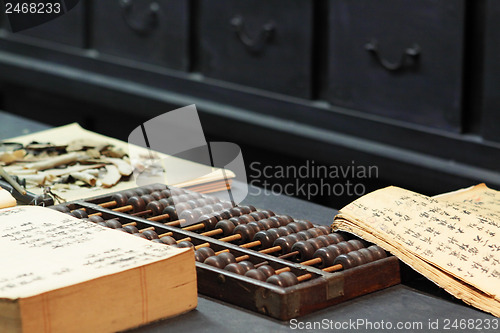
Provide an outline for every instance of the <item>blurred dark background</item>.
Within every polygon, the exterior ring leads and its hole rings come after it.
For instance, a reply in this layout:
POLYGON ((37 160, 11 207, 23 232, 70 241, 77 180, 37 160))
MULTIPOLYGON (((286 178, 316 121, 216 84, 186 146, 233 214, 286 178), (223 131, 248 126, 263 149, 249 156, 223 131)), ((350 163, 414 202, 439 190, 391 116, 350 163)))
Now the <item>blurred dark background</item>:
MULTIPOLYGON (((396 185, 431 195, 483 182, 494 188, 500 188, 500 65, 497 59, 500 51, 500 0, 293 0, 190 0, 81 0, 77 7, 54 21, 13 35, 3 15, 0 19, 0 110, 56 126, 76 121, 88 129, 124 140, 133 129, 150 118, 185 105, 196 103, 208 141, 228 141, 240 144, 247 165, 258 160, 262 165, 303 166, 308 161, 327 166, 378 166, 378 177, 346 179, 363 185, 367 192, 386 185, 396 185)), ((314 196, 313 201, 336 208, 352 201, 355 196, 326 194, 314 196)), ((284 184, 294 179, 280 178, 267 181, 284 184)), ((320 184, 322 179, 312 178, 302 182, 320 184)), ((345 183, 346 178, 332 180, 345 183)))

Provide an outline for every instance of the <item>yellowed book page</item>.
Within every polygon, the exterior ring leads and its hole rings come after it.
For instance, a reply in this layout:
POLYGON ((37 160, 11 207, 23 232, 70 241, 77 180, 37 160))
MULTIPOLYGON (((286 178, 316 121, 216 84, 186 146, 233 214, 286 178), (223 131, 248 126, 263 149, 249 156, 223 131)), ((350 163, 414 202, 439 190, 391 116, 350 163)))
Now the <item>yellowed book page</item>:
POLYGON ((351 221, 378 235, 380 239, 390 240, 395 247, 402 248, 421 259, 438 267, 456 278, 466 282, 494 298, 499 299, 500 285, 500 221, 471 212, 466 206, 446 202, 396 187, 387 187, 364 196, 343 208, 337 218, 351 221))
MULTIPOLYGON (((33 141, 48 142, 58 145, 64 145, 75 140, 80 140, 89 144, 109 143, 129 153, 129 143, 83 129, 76 123, 67 125, 47 130, 18 137, 8 139, 8 141, 27 144, 33 141)), ((221 170, 210 166, 203 165, 190 161, 155 152, 159 159, 167 159, 169 172, 166 179, 162 177, 161 181, 169 185, 178 185, 182 187, 186 187, 217 180, 224 179, 221 170), (198 174, 203 176, 192 179, 186 179, 185 175, 198 174)), ((82 187, 76 190, 59 190, 54 192, 68 201, 96 196, 137 187, 137 185, 132 176, 128 181, 121 181, 116 185, 110 188, 86 188, 82 187)), ((147 149, 134 145, 130 145, 136 154, 141 153, 146 156, 150 153, 147 149)), ((38 194, 42 194, 43 188, 34 188, 29 191, 38 194)), ((226 170, 226 177, 231 178, 235 177, 233 172, 226 170)))
POLYGON ((467 205, 472 211, 484 215, 500 221, 500 191, 488 188, 484 183, 478 185, 452 192, 439 195, 434 197, 439 200, 442 201, 467 205))
POLYGON ((380 237, 384 237, 383 233, 379 233, 375 231, 367 231, 349 221, 341 219, 336 219, 335 224, 340 229, 357 235, 366 240, 377 244, 394 255, 414 269, 456 297, 469 304, 500 317, 500 303, 493 298, 488 296, 481 291, 458 279, 430 263, 422 260, 415 256, 404 247, 400 247, 396 245, 391 241, 380 237))
POLYGON ((68 215, 46 208, 34 206, 19 206, 12 208, 7 208, 0 211, 0 298, 13 299, 27 297, 60 288, 163 260, 183 253, 187 249, 179 249, 151 242, 119 231, 106 228, 93 223, 77 219, 68 215))

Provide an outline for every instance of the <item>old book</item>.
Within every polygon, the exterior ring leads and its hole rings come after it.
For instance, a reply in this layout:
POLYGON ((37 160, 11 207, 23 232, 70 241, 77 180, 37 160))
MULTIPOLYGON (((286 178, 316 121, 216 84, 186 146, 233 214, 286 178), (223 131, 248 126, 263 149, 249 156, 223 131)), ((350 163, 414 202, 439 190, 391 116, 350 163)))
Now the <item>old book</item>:
POLYGON ((333 229, 348 231, 379 245, 456 297, 478 308, 491 313, 496 316, 500 316, 500 192, 487 188, 484 183, 470 188, 434 197, 429 197, 397 187, 388 187, 365 195, 340 210, 333 223, 333 229))
POLYGON ((14 197, 6 190, 0 187, 0 208, 3 208, 12 207, 16 205, 16 201, 14 197))
POLYGON ((80 220, 50 209, 36 206, 19 206, 0 210, 0 303, 0 332, 112 332, 139 326, 157 320, 177 315, 195 308, 197 304, 197 285, 193 249, 175 248, 155 243, 118 231, 80 220))

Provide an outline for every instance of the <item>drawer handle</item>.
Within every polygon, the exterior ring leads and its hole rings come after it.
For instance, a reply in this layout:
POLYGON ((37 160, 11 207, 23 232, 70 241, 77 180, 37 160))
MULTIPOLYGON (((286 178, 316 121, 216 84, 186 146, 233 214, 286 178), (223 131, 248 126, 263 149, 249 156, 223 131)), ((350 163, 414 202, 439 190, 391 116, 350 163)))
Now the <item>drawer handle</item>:
POLYGON ((241 16, 237 16, 231 19, 230 23, 234 30, 237 36, 240 41, 250 52, 257 53, 261 52, 269 41, 273 38, 275 31, 275 27, 274 23, 270 22, 263 25, 260 31, 252 40, 251 36, 250 38, 244 28, 244 21, 241 16))
POLYGON ((404 51, 399 62, 392 62, 382 57, 378 48, 378 41, 374 39, 365 44, 365 48, 375 59, 383 68, 389 71, 399 71, 405 68, 405 67, 409 68, 417 65, 418 59, 420 55, 421 50, 419 45, 415 44, 404 51))
POLYGON ((159 12, 160 8, 157 2, 153 2, 150 4, 149 9, 143 16, 141 21, 137 21, 132 18, 133 5, 133 0, 120 0, 120 4, 122 9, 122 15, 124 19, 126 24, 133 30, 141 35, 145 35, 150 33, 158 26, 159 20, 159 12))

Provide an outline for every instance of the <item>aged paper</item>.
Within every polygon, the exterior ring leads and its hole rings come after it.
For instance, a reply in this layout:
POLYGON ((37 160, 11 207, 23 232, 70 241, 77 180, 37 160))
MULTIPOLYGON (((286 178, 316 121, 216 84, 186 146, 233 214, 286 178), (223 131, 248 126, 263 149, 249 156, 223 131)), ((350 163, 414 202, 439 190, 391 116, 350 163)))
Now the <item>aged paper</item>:
POLYGON ((78 219, 51 209, 34 206, 19 206, 0 210, 0 298, 14 299, 31 296, 140 266, 169 258, 185 251, 185 249, 179 249, 155 243, 78 219))
POLYGON ((335 219, 333 227, 352 232, 383 247, 456 296, 472 304, 500 315, 499 301, 500 285, 500 221, 496 214, 497 208, 494 204, 497 193, 491 200, 489 195, 485 201, 483 191, 481 195, 482 201, 489 203, 481 205, 463 202, 471 199, 467 197, 449 201, 425 196, 396 187, 389 187, 366 195, 343 208, 335 219), (491 209, 483 210, 477 206, 492 206, 491 209))
MULTIPOLYGON (((140 154, 149 155, 148 150, 138 146, 130 145, 126 142, 112 138, 83 129, 76 123, 71 124, 23 136, 8 139, 9 141, 27 144, 33 141, 48 142, 58 145, 64 145, 77 139, 88 144, 109 143, 129 153, 129 148, 133 149, 134 154, 140 154)), ((182 187, 187 187, 225 179, 221 170, 213 167, 199 164, 194 162, 155 152, 160 159, 164 159, 168 158, 169 168, 169 175, 174 175, 165 180, 167 184, 182 187), (204 176, 188 180, 184 178, 188 170, 196 170, 191 174, 202 174, 204 176)), ((76 190, 54 191, 67 201, 82 199, 137 187, 138 186, 132 176, 129 181, 120 181, 117 185, 110 188, 86 188, 82 187, 76 190)), ((35 188, 29 190, 36 194, 42 194, 43 188, 35 188)), ((234 178, 235 176, 233 172, 226 170, 224 175, 229 178, 234 178)))

